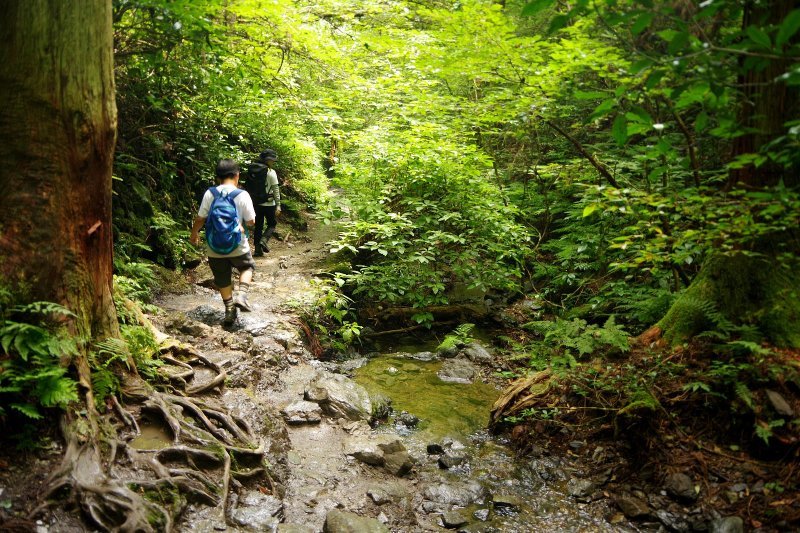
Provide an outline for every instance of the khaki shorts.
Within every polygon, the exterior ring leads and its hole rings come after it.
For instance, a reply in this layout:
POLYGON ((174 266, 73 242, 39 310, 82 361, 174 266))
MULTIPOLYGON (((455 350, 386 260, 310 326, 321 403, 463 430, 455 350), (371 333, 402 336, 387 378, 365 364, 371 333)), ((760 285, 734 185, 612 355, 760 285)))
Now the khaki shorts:
POLYGON ((212 257, 208 257, 209 265, 214 277, 214 282, 217 288, 224 288, 232 285, 232 268, 236 268, 241 273, 249 269, 255 271, 255 262, 250 252, 241 256, 220 258, 212 257))

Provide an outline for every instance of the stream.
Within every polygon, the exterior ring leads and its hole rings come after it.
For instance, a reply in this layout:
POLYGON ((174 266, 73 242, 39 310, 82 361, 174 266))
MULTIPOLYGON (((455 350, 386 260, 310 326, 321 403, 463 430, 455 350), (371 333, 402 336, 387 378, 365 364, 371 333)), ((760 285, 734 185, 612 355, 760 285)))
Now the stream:
MULTIPOLYGON (((284 489, 282 499, 257 484, 234 484, 229 502, 228 519, 221 523, 213 511, 201 505, 190 505, 176 528, 180 531, 269 531, 296 532, 397 531, 402 532, 454 530, 467 532, 582 531, 636 531, 586 481, 576 457, 561 457, 542 451, 534 457, 517 457, 504 439, 487 433, 488 412, 501 390, 481 381, 479 370, 472 379, 442 380, 443 367, 462 357, 446 361, 431 352, 437 340, 402 339, 360 358, 339 363, 316 361, 310 354, 297 319, 296 303, 310 296, 310 280, 324 268, 327 252, 324 243, 333 238, 332 228, 313 223, 304 240, 271 243, 271 253, 257 260, 258 269, 249 293, 254 312, 241 314, 231 330, 221 328, 222 306, 218 294, 206 286, 210 273, 198 268, 191 293, 165 296, 157 302, 165 312, 153 320, 167 333, 190 344, 227 371, 227 381, 218 398, 234 413, 261 430, 269 452, 267 456, 284 489), (368 413, 341 416, 327 412, 339 386, 355 397, 356 408, 372 409, 391 400, 392 414, 371 427, 368 413), (368 521, 335 524, 331 517, 338 512, 338 518, 368 521), (369 459, 378 447, 386 458, 369 459)), ((140 435, 129 444, 134 448, 155 449, 169 442, 169 435, 156 424, 144 424, 140 435)))

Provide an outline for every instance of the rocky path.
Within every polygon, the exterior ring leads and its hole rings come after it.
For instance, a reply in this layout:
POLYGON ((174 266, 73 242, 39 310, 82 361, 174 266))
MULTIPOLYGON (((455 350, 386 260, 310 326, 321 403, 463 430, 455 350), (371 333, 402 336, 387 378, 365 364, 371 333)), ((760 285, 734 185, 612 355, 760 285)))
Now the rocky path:
MULTIPOLYGON (((223 525, 214 511, 204 507, 191 507, 178 529, 198 531, 228 530, 259 531, 388 531, 387 523, 394 529, 406 531, 438 529, 434 524, 421 523, 413 513, 414 481, 395 475, 379 464, 371 467, 346 453, 359 445, 380 456, 384 452, 370 448, 383 443, 389 450, 403 448, 396 437, 374 438, 367 423, 369 406, 343 407, 357 412, 323 414, 318 403, 302 401, 312 382, 322 376, 333 378, 307 351, 297 316, 296 303, 312 298, 312 279, 323 267, 328 254, 325 243, 335 237, 335 229, 312 220, 308 234, 271 243, 271 252, 256 260, 257 270, 250 290, 251 313, 241 313, 232 329, 222 329, 222 303, 217 293, 209 287, 210 273, 204 265, 197 269, 194 293, 168 296, 157 303, 167 314, 154 320, 167 333, 189 343, 226 370, 229 378, 220 398, 227 408, 258 428, 271 449, 268 458, 279 478, 278 482, 285 494, 279 499, 263 486, 237 487, 231 501, 227 527, 223 525), (287 414, 280 413, 288 407, 302 423, 286 423, 287 414), (353 512, 373 519, 359 519, 353 512)), ((347 405, 351 382, 344 380, 344 389, 329 393, 342 396, 342 405, 347 405)), ((398 456, 401 464, 408 461, 408 453, 398 456)), ((326 397, 329 391, 322 388, 318 392, 326 397)), ((379 456, 370 461, 381 463, 379 456)))

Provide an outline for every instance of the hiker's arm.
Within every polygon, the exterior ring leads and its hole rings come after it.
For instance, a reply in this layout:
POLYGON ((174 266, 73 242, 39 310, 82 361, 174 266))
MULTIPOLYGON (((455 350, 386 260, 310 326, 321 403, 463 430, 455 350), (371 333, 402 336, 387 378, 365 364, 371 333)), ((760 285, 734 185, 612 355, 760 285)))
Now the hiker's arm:
POLYGON ((189 240, 192 245, 197 245, 199 242, 199 230, 205 225, 206 218, 204 217, 197 216, 194 222, 189 240))

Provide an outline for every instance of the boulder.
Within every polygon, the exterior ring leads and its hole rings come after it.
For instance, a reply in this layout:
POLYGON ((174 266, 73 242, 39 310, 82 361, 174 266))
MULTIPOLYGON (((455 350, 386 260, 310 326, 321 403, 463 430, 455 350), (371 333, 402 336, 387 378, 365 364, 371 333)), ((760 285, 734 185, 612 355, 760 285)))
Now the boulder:
POLYGON ((477 372, 476 368, 468 359, 456 358, 454 359, 446 359, 438 373, 439 378, 443 381, 447 382, 469 384, 472 382, 477 372))
POLYGON ((413 467, 413 461, 406 450, 384 454, 384 466, 385 470, 394 475, 399 477, 404 476, 410 472, 413 467))
POLYGON ((324 371, 306 387, 304 398, 309 401, 317 402, 325 414, 334 418, 345 418, 351 420, 370 420, 372 413, 372 404, 368 393, 365 388, 346 377, 342 375, 334 374, 324 371))
POLYGON ((321 421, 322 410, 319 404, 312 402, 303 400, 299 400, 285 407, 281 413, 288 424, 296 425, 303 424, 315 424, 321 421))
POLYGON ((464 516, 461 512, 457 511, 449 511, 442 514, 442 522, 445 528, 451 529, 455 529, 461 527, 465 525, 469 522, 468 518, 464 516))
POLYGON ((323 529, 323 533, 390 533, 389 528, 376 519, 358 516, 357 514, 337 509, 333 509, 327 513, 325 523, 323 529))
POLYGON ((488 350, 478 343, 474 342, 469 344, 462 350, 462 354, 471 361, 476 362, 487 363, 492 361, 492 355, 488 350))
POLYGON ((665 483, 665 490, 673 497, 677 499, 691 502, 697 500, 698 494, 690 477, 683 473, 674 473, 667 476, 665 483))
POLYGON ((633 496, 623 495, 616 498, 616 504, 627 518, 636 518, 649 515, 650 514, 650 510, 646 502, 633 496))
POLYGON ((426 486, 423 492, 424 498, 429 501, 446 506, 454 506, 465 507, 474 503, 480 503, 486 498, 486 492, 482 485, 476 481, 468 481, 459 483, 439 483, 426 486))

